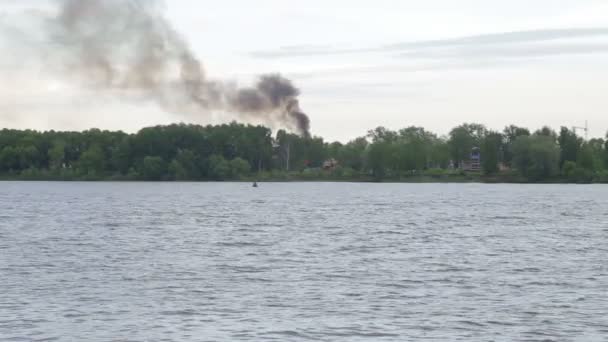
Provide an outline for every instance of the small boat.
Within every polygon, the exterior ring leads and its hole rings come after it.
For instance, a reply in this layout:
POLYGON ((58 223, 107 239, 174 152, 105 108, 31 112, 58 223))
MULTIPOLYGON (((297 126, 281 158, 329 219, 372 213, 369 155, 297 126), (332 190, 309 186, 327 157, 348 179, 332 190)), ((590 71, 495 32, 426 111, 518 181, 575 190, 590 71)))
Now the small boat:
POLYGON ((257 188, 258 186, 257 182, 254 182, 253 185, 254 188, 257 188))

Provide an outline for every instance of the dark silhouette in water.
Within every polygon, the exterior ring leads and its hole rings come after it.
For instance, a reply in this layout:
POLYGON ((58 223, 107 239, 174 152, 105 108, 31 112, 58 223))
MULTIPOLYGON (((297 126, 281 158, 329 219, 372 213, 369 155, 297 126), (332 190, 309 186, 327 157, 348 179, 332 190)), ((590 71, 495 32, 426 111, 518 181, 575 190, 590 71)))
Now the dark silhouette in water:
POLYGON ((258 186, 257 182, 254 182, 253 185, 254 188, 257 188, 258 186))

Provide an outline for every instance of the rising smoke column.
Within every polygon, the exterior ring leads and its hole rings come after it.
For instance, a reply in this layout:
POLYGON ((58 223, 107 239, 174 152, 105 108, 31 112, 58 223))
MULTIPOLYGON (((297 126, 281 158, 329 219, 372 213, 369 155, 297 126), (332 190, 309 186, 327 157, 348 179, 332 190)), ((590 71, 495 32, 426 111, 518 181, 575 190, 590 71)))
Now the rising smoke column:
POLYGON ((269 108, 280 108, 280 121, 290 123, 303 135, 308 136, 310 127, 310 118, 300 110, 298 98, 300 91, 294 86, 290 80, 282 77, 278 74, 261 76, 255 88, 246 88, 237 90, 236 96, 230 99, 230 106, 233 110, 238 112, 263 113, 269 108))
POLYGON ((309 135, 310 121, 307 115, 300 110, 298 98, 300 92, 290 81, 278 74, 260 76, 256 85, 248 88, 239 88, 225 82, 208 79, 202 64, 181 35, 176 32, 162 14, 164 3, 160 0, 55 0, 58 7, 58 13, 47 20, 49 38, 64 67, 66 77, 90 87, 116 92, 120 96, 135 96, 155 101, 166 111, 196 118, 212 111, 225 111, 286 127, 306 136, 309 135))

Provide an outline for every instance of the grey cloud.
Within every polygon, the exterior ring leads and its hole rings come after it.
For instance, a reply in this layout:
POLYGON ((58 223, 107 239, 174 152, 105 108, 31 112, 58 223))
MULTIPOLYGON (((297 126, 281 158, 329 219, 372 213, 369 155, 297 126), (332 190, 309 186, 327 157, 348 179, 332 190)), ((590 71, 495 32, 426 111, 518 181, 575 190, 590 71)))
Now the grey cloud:
MULTIPOLYGON (((551 29, 520 31, 477 35, 464 37, 436 40, 405 42, 375 47, 359 48, 342 48, 327 46, 316 46, 286 47, 276 50, 252 52, 250 55, 257 58, 272 58, 299 57, 321 55, 333 55, 367 53, 383 53, 400 51, 457 47, 465 48, 483 46, 512 45, 531 43, 538 43, 563 40, 571 40, 604 37, 608 37, 608 28, 570 28, 568 29, 551 29)), ((599 46, 600 50, 604 51, 603 46, 599 46)), ((558 49, 553 51, 559 53, 558 49)))
POLYGON ((359 53, 372 52, 377 52, 377 49, 362 48, 358 49, 346 49, 333 46, 323 45, 316 46, 312 45, 307 45, 303 46, 298 46, 282 47, 278 50, 256 51, 249 53, 250 56, 257 58, 273 58, 296 57, 316 56, 325 55, 335 55, 359 53))
POLYGON ((502 66, 509 65, 513 63, 505 60, 497 61, 499 60, 466 60, 464 61, 454 61, 448 62, 430 63, 422 65, 376 65, 356 67, 330 68, 314 71, 291 73, 288 76, 300 79, 314 78, 346 75, 359 74, 384 73, 411 73, 428 72, 461 69, 477 69, 498 66, 502 66))
POLYGON ((397 54, 399 57, 433 59, 464 58, 474 57, 477 58, 524 58, 550 56, 564 55, 583 54, 604 53, 608 52, 608 43, 584 44, 566 44, 534 45, 494 46, 463 48, 457 48, 422 50, 397 54))
POLYGON ((395 44, 384 47, 378 50, 395 50, 412 48, 431 47, 472 46, 506 44, 512 44, 534 42, 542 42, 554 40, 580 38, 591 38, 601 36, 608 36, 608 28, 574 28, 572 29, 549 29, 509 32, 479 35, 450 39, 436 40, 395 44))

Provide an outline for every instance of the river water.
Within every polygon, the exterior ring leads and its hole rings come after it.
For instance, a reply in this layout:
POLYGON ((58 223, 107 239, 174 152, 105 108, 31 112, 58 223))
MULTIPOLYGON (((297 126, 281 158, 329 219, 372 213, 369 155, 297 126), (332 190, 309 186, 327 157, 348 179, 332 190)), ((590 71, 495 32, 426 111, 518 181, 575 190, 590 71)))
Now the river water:
POLYGON ((458 341, 608 341, 608 186, 564 185, 262 183, 255 190, 249 183, 38 183, 0 182, 0 341, 458 341))

